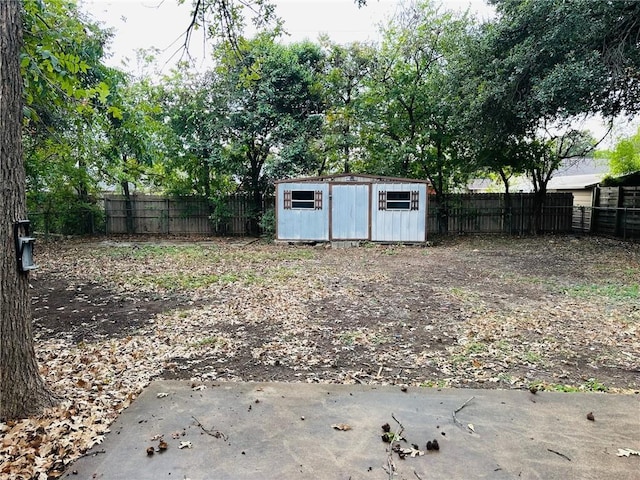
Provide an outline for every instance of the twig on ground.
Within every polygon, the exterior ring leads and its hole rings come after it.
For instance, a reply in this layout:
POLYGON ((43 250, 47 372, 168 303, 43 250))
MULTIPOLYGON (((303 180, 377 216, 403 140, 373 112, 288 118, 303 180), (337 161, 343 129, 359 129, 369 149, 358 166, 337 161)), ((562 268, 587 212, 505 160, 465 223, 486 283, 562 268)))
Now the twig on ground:
POLYGON ((452 415, 454 422, 458 425, 462 427, 463 426, 461 422, 457 419, 456 414, 462 410, 465 406, 475 398, 476 397, 472 396, 459 407, 455 410, 453 411, 452 415))
POLYGON ((547 449, 548 451, 556 454, 564 458, 569 461, 571 461, 571 459, 567 456, 559 452, 552 449, 547 449))
POLYGON ((246 247, 261 240, 261 238, 259 237, 252 240, 245 242, 242 246, 242 248, 246 247))
POLYGON ((87 457, 91 456, 95 456, 99 454, 105 454, 106 452, 107 451, 103 449, 103 450, 92 451, 88 451, 78 457, 79 458, 87 457))
POLYGON ((211 431, 204 427, 198 419, 194 416, 192 416, 192 417, 196 423, 201 429, 203 432, 207 434, 216 438, 221 438, 226 441, 227 441, 228 437, 223 433, 219 431, 215 430, 211 431))
POLYGON ((399 442, 400 439, 402 439, 402 434, 404 431, 404 427, 402 423, 397 419, 393 413, 391 415, 393 419, 399 426, 398 430, 394 433, 390 443, 387 450, 387 472, 390 480, 393 478, 395 471, 395 466, 393 462, 393 446, 394 442, 399 442))
MULTIPOLYGON (((400 429, 397 435, 402 435, 404 428, 403 424, 397 419, 396 418, 393 413, 391 415, 393 419, 400 427, 400 429)), ((394 438, 396 438, 395 436, 394 438)))
POLYGON ((416 477, 420 480, 423 480, 421 476, 420 478, 420 476, 414 469, 414 472, 413 472, 416 477))
POLYGON ((387 458, 387 465, 382 468, 387 472, 389 480, 392 480, 395 470, 395 466, 392 459, 391 454, 389 454, 387 458))

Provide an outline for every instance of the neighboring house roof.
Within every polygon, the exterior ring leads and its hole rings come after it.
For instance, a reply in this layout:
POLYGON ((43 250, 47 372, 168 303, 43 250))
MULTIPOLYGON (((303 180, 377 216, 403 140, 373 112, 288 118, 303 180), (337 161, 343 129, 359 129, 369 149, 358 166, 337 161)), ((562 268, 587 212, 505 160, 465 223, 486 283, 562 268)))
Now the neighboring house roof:
POLYGON ((547 190, 577 190, 590 188, 600 183, 606 174, 602 173, 594 173, 596 174, 574 175, 553 177, 549 182, 547 186, 547 190))
MULTIPOLYGON (((604 159, 584 158, 578 159, 566 159, 554 174, 547 186, 547 190, 551 191, 558 190, 578 190, 590 188, 601 182, 604 177, 608 174, 609 170, 608 162, 604 159)), ((489 192, 504 191, 504 186, 501 181, 497 182, 489 179, 474 179, 467 187, 470 192, 489 192)), ((524 176, 519 176, 511 178, 509 188, 511 192, 533 192, 533 185, 531 180, 524 176)))
POLYGON ((609 173, 609 166, 608 159, 599 159, 587 157, 580 157, 582 158, 565 159, 553 175, 556 176, 573 176, 593 174, 605 174, 609 173))

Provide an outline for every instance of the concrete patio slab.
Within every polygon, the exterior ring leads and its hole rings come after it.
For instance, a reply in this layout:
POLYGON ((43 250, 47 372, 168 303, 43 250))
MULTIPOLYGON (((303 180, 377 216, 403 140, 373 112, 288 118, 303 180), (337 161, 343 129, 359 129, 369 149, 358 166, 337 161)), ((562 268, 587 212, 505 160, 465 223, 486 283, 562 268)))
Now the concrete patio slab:
POLYGON ((282 479, 506 479, 601 479, 636 480, 640 477, 640 456, 617 457, 618 448, 640 449, 640 395, 578 394, 521 391, 411 388, 404 392, 398 387, 271 383, 211 383, 203 390, 194 389, 190 382, 156 381, 118 418, 104 442, 72 465, 63 478, 126 480, 282 479), (402 448, 416 444, 426 455, 400 459, 382 440, 382 425, 388 423, 394 433, 404 425, 402 448), (426 442, 438 439, 439 451, 426 451, 426 442), (167 445, 166 451, 158 452, 160 434, 167 445), (331 425, 345 424, 351 428, 342 432, 331 425), (153 456, 146 453, 149 447, 155 447, 153 456), (181 442, 189 442, 190 447, 180 448, 181 442), (591 411, 595 421, 586 418, 591 411), (389 476, 390 464, 396 470, 389 476))

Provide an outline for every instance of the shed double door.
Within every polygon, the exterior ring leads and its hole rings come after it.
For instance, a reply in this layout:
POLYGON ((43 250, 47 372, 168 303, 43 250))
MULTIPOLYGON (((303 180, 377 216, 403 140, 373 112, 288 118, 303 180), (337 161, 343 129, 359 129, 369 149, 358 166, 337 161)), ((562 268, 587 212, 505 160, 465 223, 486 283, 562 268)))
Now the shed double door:
POLYGON ((350 184, 346 185, 332 184, 330 197, 331 201, 331 213, 330 236, 330 240, 367 240, 370 236, 370 185, 366 184, 350 184))

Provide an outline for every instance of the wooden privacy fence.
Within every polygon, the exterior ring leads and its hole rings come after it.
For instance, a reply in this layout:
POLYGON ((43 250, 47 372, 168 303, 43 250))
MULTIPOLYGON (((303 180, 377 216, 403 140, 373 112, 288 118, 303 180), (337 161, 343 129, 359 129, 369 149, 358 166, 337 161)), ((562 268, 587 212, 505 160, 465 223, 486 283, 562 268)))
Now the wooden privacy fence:
MULTIPOLYGON (((510 206, 505 194, 493 193, 480 193, 476 194, 450 194, 445 196, 446 207, 439 204, 435 195, 429 197, 428 234, 441 233, 445 226, 448 233, 499 233, 522 234, 532 233, 534 229, 534 194, 526 193, 510 194, 510 206)), ((572 228, 573 195, 569 193, 548 193, 539 215, 538 232, 555 233, 569 232, 572 228)))
MULTIPOLYGON (((219 205, 215 215, 213 205, 205 199, 197 197, 169 197, 146 195, 135 195, 131 197, 130 216, 127 221, 127 202, 124 196, 110 195, 105 197, 106 234, 134 233, 139 234, 231 235, 246 235, 250 233, 251 213, 251 201, 246 195, 231 195, 219 205), (128 221, 131 228, 127 229, 128 221)), ((444 221, 447 233, 500 233, 525 234, 533 232, 534 204, 534 194, 511 194, 511 206, 506 204, 505 194, 450 194, 446 196, 446 208, 438 203, 435 196, 430 196, 427 228, 429 236, 438 232, 444 221)), ((561 233, 572 231, 572 194, 552 193, 548 195, 540 213, 539 232, 561 233)), ((273 199, 269 199, 260 207, 264 210, 273 207, 273 199)))
POLYGON ((121 234, 125 233, 146 234, 209 235, 223 235, 240 236, 247 235, 250 227, 251 202, 247 195, 229 195, 215 209, 213 204, 205 198, 195 197, 169 197, 149 195, 132 195, 129 205, 124 195, 105 195, 105 218, 107 234, 121 234))
POLYGON ((594 207, 574 207, 574 230, 624 238, 640 238, 640 186, 622 186, 618 187, 601 187, 596 190, 594 207))

